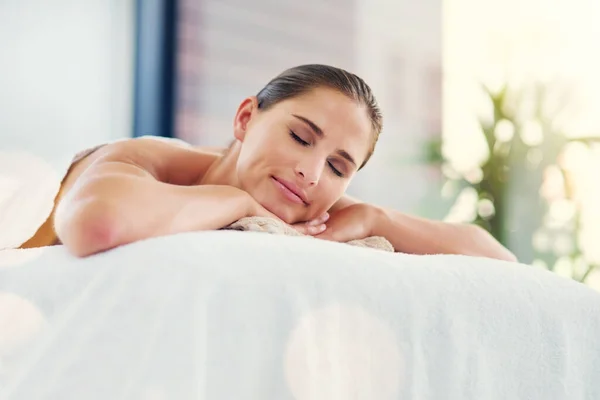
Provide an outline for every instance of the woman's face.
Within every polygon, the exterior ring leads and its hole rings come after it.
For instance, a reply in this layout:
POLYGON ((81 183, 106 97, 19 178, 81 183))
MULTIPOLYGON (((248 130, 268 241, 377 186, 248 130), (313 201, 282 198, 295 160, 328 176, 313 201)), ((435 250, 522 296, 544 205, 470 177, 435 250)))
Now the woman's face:
POLYGON ((237 176, 240 187, 253 196, 262 206, 289 224, 313 219, 325 212, 343 195, 350 181, 368 154, 372 141, 372 126, 365 107, 338 91, 327 88, 317 88, 302 95, 280 102, 264 111, 258 109, 256 98, 249 98, 242 103, 236 115, 234 130, 236 138, 242 142, 237 165, 237 176))

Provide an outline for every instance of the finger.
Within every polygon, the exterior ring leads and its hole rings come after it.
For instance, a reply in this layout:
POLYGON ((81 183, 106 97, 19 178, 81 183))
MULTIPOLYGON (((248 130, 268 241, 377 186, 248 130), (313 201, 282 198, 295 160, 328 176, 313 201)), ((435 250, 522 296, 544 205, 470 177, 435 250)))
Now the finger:
POLYGON ((330 225, 326 227, 323 231, 314 236, 316 237, 314 238, 326 240, 330 240, 335 242, 339 242, 342 238, 340 237, 340 233, 336 226, 335 225, 330 225))
POLYGON ((307 229, 307 234, 312 235, 317 235, 325 231, 327 227, 326 226, 325 224, 319 224, 321 225, 312 226, 308 226, 307 229))
POLYGON ((298 224, 293 226, 297 231, 303 234, 308 235, 316 235, 326 230, 326 226, 325 224, 315 225, 310 225, 306 224, 298 224))
POLYGON ((306 224, 310 226, 315 226, 323 224, 329 219, 329 215, 327 212, 319 216, 319 217, 307 222, 306 224))
POLYGON ((325 228, 326 229, 319 233, 313 236, 315 237, 315 238, 332 241, 339 241, 336 232, 337 231, 330 226, 325 228))
POLYGON ((355 234, 352 230, 349 230, 345 227, 335 223, 332 223, 327 226, 326 230, 314 236, 315 238, 320 239, 331 241, 340 242, 347 242, 357 238, 355 234))

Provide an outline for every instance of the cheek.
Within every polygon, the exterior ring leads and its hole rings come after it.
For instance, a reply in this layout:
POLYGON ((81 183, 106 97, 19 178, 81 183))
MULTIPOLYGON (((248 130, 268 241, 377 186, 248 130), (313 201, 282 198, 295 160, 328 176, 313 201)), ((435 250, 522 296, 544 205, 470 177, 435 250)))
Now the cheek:
POLYGON ((285 137, 280 137, 280 135, 269 134, 260 138, 256 138, 251 142, 245 143, 246 147, 241 150, 240 159, 246 168, 269 167, 284 165, 288 165, 296 156, 295 148, 287 141, 285 137))
POLYGON ((238 168, 242 171, 252 170, 261 164, 269 157, 269 153, 265 150, 264 146, 261 146, 255 143, 245 143, 240 154, 238 158, 238 168))
POLYGON ((337 179, 330 178, 332 179, 328 182, 322 182, 322 186, 316 188, 317 195, 313 204, 317 210, 314 212, 320 214, 330 209, 343 195, 346 189, 347 185, 344 181, 337 179))

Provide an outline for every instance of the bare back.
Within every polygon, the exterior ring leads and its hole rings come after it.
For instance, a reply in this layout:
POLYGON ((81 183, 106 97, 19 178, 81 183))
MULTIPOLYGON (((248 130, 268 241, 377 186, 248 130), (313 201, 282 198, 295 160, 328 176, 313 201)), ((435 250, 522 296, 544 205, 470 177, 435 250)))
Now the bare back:
POLYGON ((29 248, 56 245, 60 243, 54 227, 54 219, 57 206, 61 201, 73 188, 89 178, 90 167, 96 167, 105 162, 112 162, 116 161, 135 166, 150 179, 170 184, 187 186, 197 184, 215 161, 221 158, 224 148, 195 148, 190 145, 144 137, 100 145, 83 151, 77 154, 61 183, 60 189, 54 200, 54 207, 50 215, 31 238, 19 248, 29 248))

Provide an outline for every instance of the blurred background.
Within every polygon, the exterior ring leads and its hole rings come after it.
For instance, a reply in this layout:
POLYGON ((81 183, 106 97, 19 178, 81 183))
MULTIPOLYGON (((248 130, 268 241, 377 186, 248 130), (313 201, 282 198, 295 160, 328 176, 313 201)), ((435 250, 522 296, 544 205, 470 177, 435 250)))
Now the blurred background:
POLYGON ((352 184, 348 191, 364 200, 430 218, 479 223, 516 254, 521 261, 600 288, 600 190, 597 185, 600 168, 600 32, 600 3, 596 0, 480 0, 307 0, 300 2, 285 0, 86 0, 0 0, 0 151, 28 151, 53 163, 93 145, 117 139, 145 135, 177 137, 200 146, 225 146, 231 139, 232 118, 241 99, 256 94, 267 81, 288 67, 309 63, 333 64, 359 74, 371 85, 383 109, 385 126, 373 159, 352 184))

